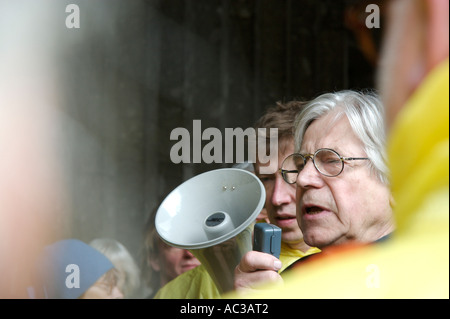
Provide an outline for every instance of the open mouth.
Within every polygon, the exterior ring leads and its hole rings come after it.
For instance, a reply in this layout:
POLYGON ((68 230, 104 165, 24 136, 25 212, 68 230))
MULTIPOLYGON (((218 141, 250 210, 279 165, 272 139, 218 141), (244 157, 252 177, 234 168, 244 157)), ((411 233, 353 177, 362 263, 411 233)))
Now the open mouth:
POLYGON ((312 215, 317 214, 323 211, 324 209, 320 207, 316 206, 309 206, 311 207, 306 207, 305 210, 306 214, 312 215))
POLYGON ((275 218, 278 220, 289 220, 294 219, 297 217, 293 216, 279 216, 275 218))
POLYGON ((327 212, 331 212, 328 209, 321 206, 316 205, 312 203, 307 203, 309 204, 304 204, 301 211, 302 211, 302 215, 307 216, 312 216, 325 213, 327 212))

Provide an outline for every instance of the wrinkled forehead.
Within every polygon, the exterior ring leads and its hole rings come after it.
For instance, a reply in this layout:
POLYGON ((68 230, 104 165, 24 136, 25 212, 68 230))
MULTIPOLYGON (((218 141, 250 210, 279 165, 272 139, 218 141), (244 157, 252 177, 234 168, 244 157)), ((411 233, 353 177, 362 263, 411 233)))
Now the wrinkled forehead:
POLYGON ((300 120, 295 128, 294 145, 295 152, 300 152, 300 150, 306 134, 310 127, 319 125, 324 132, 332 128, 339 119, 346 115, 340 106, 336 106, 335 108, 331 109, 323 109, 317 106, 317 110, 312 109, 309 113, 304 113, 304 118, 300 120))
POLYGON ((301 153, 312 153, 321 148, 331 148, 339 153, 341 152, 354 151, 363 147, 362 143, 353 130, 346 115, 341 113, 331 112, 312 122, 305 131, 299 151, 301 153))

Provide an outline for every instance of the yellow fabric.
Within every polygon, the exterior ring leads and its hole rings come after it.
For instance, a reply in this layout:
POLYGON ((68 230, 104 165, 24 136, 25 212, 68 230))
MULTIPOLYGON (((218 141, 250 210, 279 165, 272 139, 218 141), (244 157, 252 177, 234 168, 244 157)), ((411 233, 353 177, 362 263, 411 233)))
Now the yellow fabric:
POLYGON ((279 258, 282 263, 282 267, 279 271, 280 274, 288 267, 298 260, 304 257, 320 252, 320 249, 313 247, 309 248, 307 252, 303 252, 300 250, 290 248, 288 245, 283 242, 281 244, 280 256, 279 258))
MULTIPOLYGON (((392 237, 386 241, 335 255, 308 262, 285 275, 284 287, 277 289, 277 293, 264 291, 246 296, 246 298, 443 298, 449 298, 449 64, 447 60, 429 74, 424 83, 418 88, 399 115, 390 133, 388 149, 392 178, 392 188, 396 204, 394 211, 398 227, 392 237)), ((237 298, 242 296, 230 294, 226 297, 237 298)))
MULTIPOLYGON (((449 186, 449 64, 448 59, 429 76, 427 80, 412 97, 409 104, 403 109, 391 131, 391 136, 388 150, 391 173, 391 182, 392 192, 396 202, 395 213, 399 232, 408 229, 412 231, 417 231, 416 226, 420 226, 421 231, 431 232, 440 225, 432 220, 425 225, 432 228, 423 229, 425 221, 435 217, 440 218, 444 216, 435 216, 443 213, 448 219, 448 211, 438 210, 434 213, 425 213, 417 208, 427 199, 427 195, 449 186), (418 221, 420 225, 413 226, 418 221)), ((444 224, 448 229, 448 224, 444 224)))
MULTIPOLYGON (((201 265, 182 274, 167 284, 158 291, 154 298, 155 299, 215 299, 222 298, 214 282, 204 267, 201 265)), ((306 252, 292 249, 286 244, 282 243, 279 258, 283 265, 279 272, 280 273, 293 263, 301 258, 321 251, 317 248, 311 248, 306 252)))
POLYGON ((220 298, 220 294, 214 282, 204 267, 201 265, 180 275, 168 283, 158 291, 154 298, 155 299, 213 299, 220 298))

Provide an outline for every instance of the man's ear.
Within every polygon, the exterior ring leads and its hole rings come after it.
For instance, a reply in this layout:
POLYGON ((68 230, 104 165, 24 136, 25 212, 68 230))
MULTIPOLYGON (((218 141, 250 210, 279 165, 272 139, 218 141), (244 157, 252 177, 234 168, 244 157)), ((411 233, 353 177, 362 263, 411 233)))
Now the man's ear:
POLYGON ((427 65, 428 71, 432 70, 435 67, 449 57, 449 1, 435 0, 424 0, 426 16, 426 39, 427 61, 427 65))

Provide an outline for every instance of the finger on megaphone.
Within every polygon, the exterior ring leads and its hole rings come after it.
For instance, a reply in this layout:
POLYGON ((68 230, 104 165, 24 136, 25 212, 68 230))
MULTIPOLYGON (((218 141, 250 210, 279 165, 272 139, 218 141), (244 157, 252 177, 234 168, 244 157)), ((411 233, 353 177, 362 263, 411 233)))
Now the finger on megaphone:
POLYGON ((245 292, 256 289, 266 289, 262 287, 270 287, 276 284, 284 283, 281 277, 276 271, 270 270, 261 270, 250 272, 245 273, 240 271, 238 267, 236 267, 235 277, 234 282, 234 289, 239 292, 245 292))
POLYGON ((281 269, 282 265, 281 261, 277 258, 270 254, 257 251, 248 251, 242 258, 238 266, 240 271, 245 272, 252 272, 262 270, 270 270, 277 271, 281 269))

